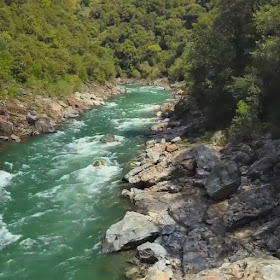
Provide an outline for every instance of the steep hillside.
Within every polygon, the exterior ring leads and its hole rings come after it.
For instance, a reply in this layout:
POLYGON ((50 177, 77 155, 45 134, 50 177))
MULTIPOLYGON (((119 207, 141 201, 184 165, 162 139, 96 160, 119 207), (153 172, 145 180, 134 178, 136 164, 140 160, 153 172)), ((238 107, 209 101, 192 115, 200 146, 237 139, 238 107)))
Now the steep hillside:
POLYGON ((0 0, 0 70, 1 92, 2 98, 18 96, 22 93, 21 88, 28 88, 34 91, 46 92, 51 95, 56 94, 70 93, 79 88, 82 82, 97 82, 102 83, 116 77, 123 76, 139 78, 154 78, 167 75, 169 67, 173 64, 176 58, 180 56, 188 38, 192 23, 196 22, 198 16, 205 10, 196 0, 148 1, 122 0, 110 1, 44 0, 23 0, 9 1, 0 0))

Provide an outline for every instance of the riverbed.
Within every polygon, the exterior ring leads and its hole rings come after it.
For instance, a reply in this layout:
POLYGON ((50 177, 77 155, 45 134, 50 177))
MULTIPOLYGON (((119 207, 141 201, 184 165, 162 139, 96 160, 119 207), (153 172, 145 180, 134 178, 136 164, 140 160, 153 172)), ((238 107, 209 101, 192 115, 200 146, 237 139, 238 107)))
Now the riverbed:
POLYGON ((152 113, 162 104, 172 97, 171 92, 155 86, 126 85, 127 93, 110 100, 105 106, 98 107, 88 112, 80 118, 67 121, 57 133, 31 138, 20 143, 10 143, 1 147, 0 156, 0 279, 11 280, 19 279, 26 280, 124 280, 123 272, 128 255, 102 255, 99 250, 100 240, 109 226, 123 217, 124 213, 131 207, 126 201, 117 196, 125 186, 121 179, 130 168, 129 164, 141 151, 149 133, 149 128, 156 120, 152 113), (110 143, 101 143, 100 138, 108 133, 116 135, 118 141, 110 143), (105 162, 105 166, 97 167, 92 164, 96 159, 105 162))

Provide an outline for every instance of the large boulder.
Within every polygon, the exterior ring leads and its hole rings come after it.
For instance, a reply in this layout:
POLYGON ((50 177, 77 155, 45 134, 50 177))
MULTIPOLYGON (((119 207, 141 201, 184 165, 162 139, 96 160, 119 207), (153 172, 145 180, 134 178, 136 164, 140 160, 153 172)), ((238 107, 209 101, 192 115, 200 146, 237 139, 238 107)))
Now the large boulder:
POLYGON ((231 199, 229 201, 229 205, 227 209, 223 218, 226 227, 229 229, 235 228, 244 225, 253 220, 259 217, 264 216, 270 212, 277 204, 277 195, 273 187, 269 185, 265 185, 263 186, 257 187, 247 191, 244 191, 236 195, 231 199))
POLYGON ((149 263, 151 264, 156 262, 160 260, 165 258, 167 254, 167 252, 165 248, 159 244, 147 242, 137 247, 137 254, 142 262, 149 263))
POLYGON ((273 170, 273 167, 275 163, 275 158, 272 156, 268 156, 270 157, 264 157, 258 160, 252 164, 248 172, 248 174, 252 179, 256 179, 260 178, 264 175, 272 174, 273 170))
POLYGON ((36 132, 34 133, 52 133, 56 132, 55 126, 52 121, 48 119, 42 119, 44 118, 37 120, 35 124, 36 132))
POLYGON ((280 260, 272 257, 259 258, 251 257, 246 259, 238 261, 234 263, 224 263, 220 268, 211 270, 206 270, 196 275, 190 275, 185 278, 187 280, 231 280, 235 279, 249 280, 253 279, 258 280, 279 280, 280 272, 280 260))
POLYGON ((211 172, 206 181, 205 187, 207 192, 210 197, 216 200, 224 199, 235 192, 239 187, 241 183, 241 176, 237 165, 232 161, 228 161, 226 162, 222 162, 215 165, 211 172))
POLYGON ((207 145, 202 144, 193 148, 192 151, 191 151, 196 161, 198 170, 199 169, 203 169, 204 171, 211 172, 211 171, 215 166, 219 160, 220 156, 220 153, 207 145))
POLYGON ((124 218, 120 221, 109 228, 106 233, 104 239, 102 243, 102 248, 103 252, 115 252, 124 250, 133 249, 143 243, 147 241, 153 241, 159 234, 160 230, 158 226, 152 221, 150 217, 134 212, 127 212, 124 218))

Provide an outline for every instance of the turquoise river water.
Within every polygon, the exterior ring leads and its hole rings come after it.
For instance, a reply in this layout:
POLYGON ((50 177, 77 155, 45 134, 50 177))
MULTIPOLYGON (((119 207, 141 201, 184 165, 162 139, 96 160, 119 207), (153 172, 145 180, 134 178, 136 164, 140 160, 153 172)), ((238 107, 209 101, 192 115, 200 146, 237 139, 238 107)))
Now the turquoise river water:
POLYGON ((151 112, 168 99, 172 97, 170 92, 157 87, 128 85, 126 94, 112 99, 104 106, 93 109, 79 119, 71 120, 64 124, 56 134, 44 135, 26 140, 17 144, 6 144, 0 148, 0 280, 124 280, 123 272, 127 255, 104 255, 99 252, 100 240, 109 226, 121 218, 131 205, 117 196, 124 187, 121 179, 129 167, 129 163, 142 149, 151 124, 155 121, 151 112), (103 144, 98 139, 109 132, 118 136, 118 142, 103 144), (91 164, 98 159, 106 160, 107 166, 95 167, 91 164))

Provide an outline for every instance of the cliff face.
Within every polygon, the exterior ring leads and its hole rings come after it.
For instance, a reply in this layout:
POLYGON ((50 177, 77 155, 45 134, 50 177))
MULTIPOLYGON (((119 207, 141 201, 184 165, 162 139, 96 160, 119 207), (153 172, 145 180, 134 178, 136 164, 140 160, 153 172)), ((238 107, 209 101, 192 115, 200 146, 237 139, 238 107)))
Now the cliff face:
POLYGON ((68 96, 60 97, 48 97, 37 95, 35 97, 27 95, 24 101, 13 99, 1 102, 0 109, 0 141, 5 141, 12 140, 17 141, 28 136, 36 135, 42 133, 50 133, 55 132, 58 125, 68 118, 75 118, 85 111, 97 106, 105 104, 105 100, 111 97, 124 92, 124 88, 121 86, 117 86, 110 84, 105 86, 89 85, 91 86, 84 85, 82 91, 68 96))

